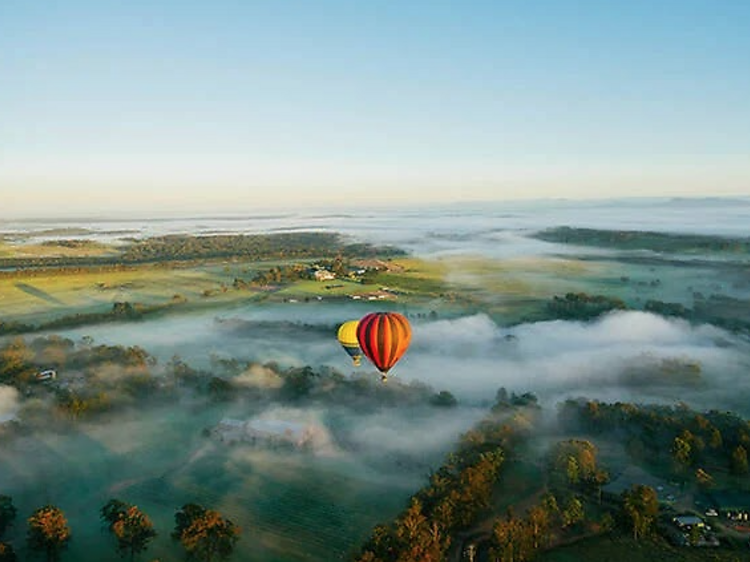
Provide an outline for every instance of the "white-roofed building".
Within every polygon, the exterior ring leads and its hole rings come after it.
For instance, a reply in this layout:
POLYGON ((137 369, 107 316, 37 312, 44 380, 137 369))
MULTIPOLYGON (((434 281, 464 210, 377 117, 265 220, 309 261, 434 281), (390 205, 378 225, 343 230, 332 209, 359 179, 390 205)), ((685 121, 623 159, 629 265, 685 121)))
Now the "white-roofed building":
POLYGON ((314 426, 287 420, 277 419, 267 419, 257 418, 245 421, 229 418, 223 418, 212 431, 213 435, 223 442, 232 443, 240 442, 274 446, 279 445, 292 446, 298 448, 304 448, 313 444, 317 433, 314 426))

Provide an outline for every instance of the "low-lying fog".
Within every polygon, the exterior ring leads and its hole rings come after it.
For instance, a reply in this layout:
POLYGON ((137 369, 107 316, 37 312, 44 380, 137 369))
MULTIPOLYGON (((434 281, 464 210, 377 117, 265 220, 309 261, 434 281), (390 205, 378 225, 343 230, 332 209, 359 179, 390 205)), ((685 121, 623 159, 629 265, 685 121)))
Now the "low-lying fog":
POLYGON ((12 496, 21 516, 8 537, 17 544, 23 544, 24 520, 33 509, 49 502, 64 509, 75 536, 64 559, 80 561, 114 559, 114 551, 108 536, 102 532, 97 512, 109 498, 115 497, 138 505, 151 516, 160 535, 148 551, 148 559, 179 559, 179 548, 167 536, 174 526, 174 512, 183 504, 193 502, 217 509, 243 529, 243 536, 237 547, 236 560, 276 561, 341 559, 367 536, 372 526, 397 514, 410 494, 423 484, 430 467, 438 464, 457 436, 483 414, 483 410, 467 408, 454 411, 433 409, 352 416, 351 410, 269 408, 260 414, 244 404, 206 406, 202 403, 119 414, 94 423, 83 423, 77 431, 42 432, 7 443, 0 451, 0 491, 12 496), (321 428, 312 451, 278 450, 244 443, 230 444, 203 432, 225 419, 279 419, 321 428), (338 445, 334 433, 346 433, 346 446, 338 445))
MULTIPOLYGON (((502 328, 483 314, 436 320, 412 319, 413 335, 410 349, 390 373, 401 380, 423 382, 438 390, 450 390, 463 404, 482 405, 501 385, 518 392, 533 391, 544 401, 554 402, 568 396, 582 395, 610 400, 649 400, 684 401, 698 408, 733 409, 750 415, 750 344, 746 339, 709 325, 693 325, 681 319, 670 319, 639 311, 613 312, 593 322, 548 321, 502 328)), ((335 339, 337 322, 364 315, 367 305, 329 305, 317 302, 265 305, 261 308, 239 309, 218 319, 214 313, 74 330, 63 334, 75 340, 92 333, 98 343, 140 345, 164 361, 177 354, 191 364, 208 368, 212 357, 273 361, 285 366, 327 365, 347 374, 354 371, 335 339)), ((365 361, 358 371, 376 373, 365 361)))

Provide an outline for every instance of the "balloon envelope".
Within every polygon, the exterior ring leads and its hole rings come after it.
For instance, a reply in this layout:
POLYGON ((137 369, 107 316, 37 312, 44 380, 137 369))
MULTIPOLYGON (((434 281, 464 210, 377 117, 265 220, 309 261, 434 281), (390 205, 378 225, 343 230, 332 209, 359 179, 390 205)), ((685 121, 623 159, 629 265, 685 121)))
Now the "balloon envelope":
POLYGON ((361 350, 370 360, 381 373, 386 374, 404 354, 410 344, 411 336, 411 328, 407 318, 396 312, 378 312, 368 314, 360 319, 357 329, 357 339, 361 350))
POLYGON ((357 329, 359 322, 358 320, 352 320, 342 324, 338 329, 337 336, 339 342, 352 359, 354 367, 356 367, 360 365, 362 353, 359 346, 357 338, 357 329))

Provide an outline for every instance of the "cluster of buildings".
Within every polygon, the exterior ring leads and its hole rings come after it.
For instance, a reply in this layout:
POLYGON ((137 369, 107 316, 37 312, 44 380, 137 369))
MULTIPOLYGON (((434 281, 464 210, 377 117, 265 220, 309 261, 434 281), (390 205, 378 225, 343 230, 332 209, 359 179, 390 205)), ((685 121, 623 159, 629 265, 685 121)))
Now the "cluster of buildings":
POLYGON ((705 498, 702 498, 702 502, 713 507, 705 513, 717 516, 724 522, 736 530, 750 532, 750 492, 723 490, 710 492, 705 498))
POLYGON ((674 543, 681 546, 714 547, 721 546, 718 538, 711 528, 701 517, 691 514, 675 515, 671 520, 672 528, 668 530, 668 534, 674 543))

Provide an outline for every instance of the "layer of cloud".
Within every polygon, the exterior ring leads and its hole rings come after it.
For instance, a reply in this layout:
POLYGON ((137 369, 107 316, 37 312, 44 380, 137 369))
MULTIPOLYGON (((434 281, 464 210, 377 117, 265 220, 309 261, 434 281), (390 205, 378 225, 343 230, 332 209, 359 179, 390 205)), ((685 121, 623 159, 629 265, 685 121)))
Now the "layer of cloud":
MULTIPOLYGON (((422 325, 415 332, 413 348, 393 372, 406 379, 422 380, 437 388, 446 388, 466 399, 477 400, 489 397, 500 385, 519 392, 531 390, 552 401, 573 394, 615 397, 619 399, 647 399, 660 395, 665 401, 679 399, 681 394, 694 400, 701 399, 688 388, 667 394, 662 387, 675 385, 674 380, 623 379, 625 374, 639 368, 649 369, 663 361, 672 361, 668 365, 698 365, 702 391, 717 391, 717 396, 750 395, 750 380, 742 375, 748 368, 747 342, 709 325, 694 326, 684 321, 669 319, 643 312, 616 312, 590 323, 555 321, 520 325, 510 329, 499 328, 485 314, 422 325), (639 381, 641 388, 634 388, 634 380, 639 381)), ((722 407, 721 403, 712 403, 710 407, 722 407)))

